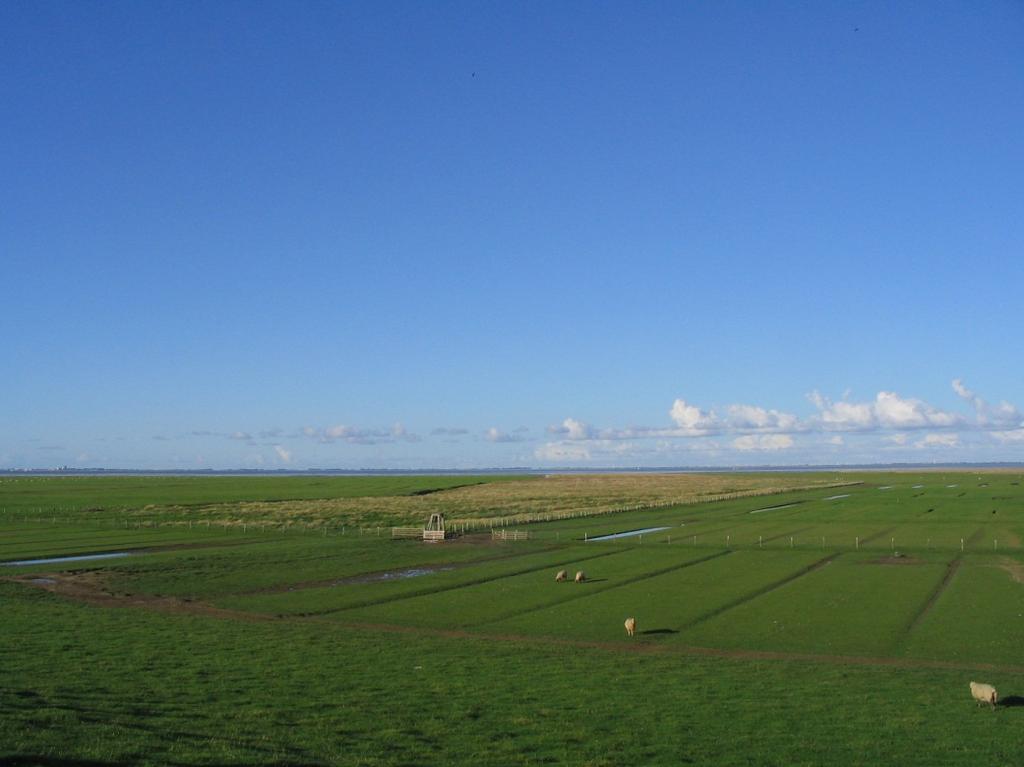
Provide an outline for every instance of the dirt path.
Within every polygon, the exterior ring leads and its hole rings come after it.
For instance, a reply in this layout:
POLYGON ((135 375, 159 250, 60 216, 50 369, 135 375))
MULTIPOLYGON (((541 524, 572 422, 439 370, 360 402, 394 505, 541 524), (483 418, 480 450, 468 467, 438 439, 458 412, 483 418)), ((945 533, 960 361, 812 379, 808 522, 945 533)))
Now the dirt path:
POLYGON ((276 616, 263 615, 219 608, 207 603, 173 597, 165 597, 142 594, 117 593, 107 589, 107 573, 101 570, 88 570, 58 573, 7 577, 2 580, 33 586, 74 601, 97 607, 110 608, 143 608, 166 613, 191 614, 253 622, 277 620, 276 616))
POLYGON ((1018 561, 1008 557, 1002 557, 997 566, 1005 571, 1018 583, 1024 583, 1024 566, 1018 561))

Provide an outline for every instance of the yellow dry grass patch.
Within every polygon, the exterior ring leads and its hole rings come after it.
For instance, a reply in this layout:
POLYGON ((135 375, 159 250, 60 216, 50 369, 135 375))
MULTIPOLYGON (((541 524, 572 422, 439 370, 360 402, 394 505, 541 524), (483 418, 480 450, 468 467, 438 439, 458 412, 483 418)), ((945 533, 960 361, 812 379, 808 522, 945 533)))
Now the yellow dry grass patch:
POLYGON ((421 524, 434 512, 443 513, 447 519, 482 522, 501 520, 521 522, 560 517, 600 514, 625 508, 694 503, 742 496, 770 494, 797 489, 836 486, 835 476, 708 474, 617 474, 613 475, 551 475, 537 478, 469 486, 417 496, 373 497, 214 504, 192 511, 204 516, 239 523, 264 521, 276 524, 321 525, 325 524, 361 527, 421 524))

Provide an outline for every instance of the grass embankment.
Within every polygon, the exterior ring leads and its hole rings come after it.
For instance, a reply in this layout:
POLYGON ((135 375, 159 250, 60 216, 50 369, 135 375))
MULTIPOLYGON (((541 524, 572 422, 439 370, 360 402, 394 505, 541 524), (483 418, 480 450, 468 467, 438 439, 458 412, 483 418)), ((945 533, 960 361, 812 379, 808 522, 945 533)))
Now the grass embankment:
POLYGON ((370 528, 422 524, 435 512, 443 513, 454 523, 467 522, 477 527, 600 514, 629 508, 692 504, 733 497, 780 493, 788 489, 823 486, 852 481, 821 474, 675 474, 667 475, 570 475, 534 476, 512 475, 359 477, 0 477, 0 519, 76 519, 135 524, 181 524, 189 521, 230 525, 255 524, 292 527, 370 528))

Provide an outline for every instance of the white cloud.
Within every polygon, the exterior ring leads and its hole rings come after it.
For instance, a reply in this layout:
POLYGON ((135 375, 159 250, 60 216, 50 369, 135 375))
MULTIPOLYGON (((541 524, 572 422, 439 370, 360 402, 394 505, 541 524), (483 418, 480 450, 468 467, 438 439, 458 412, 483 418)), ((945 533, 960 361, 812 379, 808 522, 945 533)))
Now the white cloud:
POLYGON ((913 444, 918 448, 950 448, 957 447, 961 444, 958 435, 949 433, 933 433, 925 435, 921 440, 919 440, 913 444))
POLYGON ((417 435, 408 431, 404 425, 400 422, 393 423, 391 430, 391 435, 394 439, 413 443, 421 441, 421 438, 417 435))
MULTIPOLYGON (((339 424, 334 426, 323 428, 303 427, 302 434, 323 444, 328 444, 338 441, 342 441, 350 444, 371 445, 394 442, 396 438, 395 430, 367 429, 343 424, 339 424)), ((418 441, 418 437, 406 434, 400 424, 395 424, 405 441, 418 441)))
POLYGON ((279 445, 275 445, 274 449, 280 460, 285 463, 291 463, 292 459, 292 452, 279 445))
POLYGON ((845 441, 843 437, 839 435, 834 435, 827 440, 828 443, 834 445, 841 446, 845 444, 845 441))
POLYGON ((703 411, 698 407, 688 404, 684 399, 675 399, 669 413, 671 419, 682 431, 694 436, 698 436, 709 433, 718 427, 718 422, 714 413, 703 411))
POLYGON ((1024 428, 1001 431, 995 431, 991 432, 992 436, 1001 443, 1006 443, 1024 441, 1024 428))
POLYGON ((431 430, 430 434, 433 436, 460 436, 468 433, 468 429, 457 427, 438 427, 431 430))
POLYGON ((728 406, 727 410, 729 415, 728 423, 731 428, 740 429, 782 431, 792 431, 799 428, 800 422, 797 416, 772 409, 768 410, 754 405, 737 404, 728 406))
POLYGON ((771 451, 787 449, 793 446, 794 442, 792 438, 788 435, 782 434, 767 434, 763 435, 747 435, 741 436, 732 441, 732 446, 736 449, 742 451, 771 451))
POLYGON ((886 442, 897 445, 905 445, 908 440, 908 435, 904 433, 898 433, 890 435, 883 438, 883 441, 886 442))
POLYGON ((577 440, 590 439, 593 435, 593 431, 589 424, 570 418, 566 418, 563 422, 563 427, 565 428, 568 439, 577 440))
POLYGON ((851 403, 845 400, 833 402, 815 390, 807 394, 808 398, 819 411, 818 417, 819 425, 826 430, 866 430, 875 427, 876 421, 873 410, 870 404, 862 403, 851 403))
POLYGON ((953 379, 952 386, 957 395, 972 405, 975 409, 977 424, 983 428, 994 428, 1021 427, 1024 416, 1014 405, 1002 400, 998 405, 992 406, 966 386, 961 379, 953 379))
POLYGON ((969 389, 963 383, 961 379, 953 379, 952 383, 952 387, 959 396, 973 404, 979 401, 979 398, 969 389))
POLYGON ((588 424, 570 417, 566 417, 560 425, 547 427, 547 432, 551 434, 561 435, 570 440, 587 440, 596 438, 595 430, 588 424))
POLYGON ((939 410, 918 399, 900 397, 897 393, 882 391, 877 394, 874 402, 851 402, 844 400, 835 403, 814 390, 808 397, 819 410, 817 418, 822 429, 829 430, 862 431, 877 429, 906 429, 943 428, 964 424, 964 419, 959 415, 939 410))
POLYGON ((591 453, 587 446, 582 444, 569 442, 552 442, 538 446, 534 451, 534 456, 537 460, 549 462, 570 462, 585 461, 591 459, 591 453))
POLYGON ((880 424, 884 427, 902 429, 933 427, 947 427, 957 425, 963 422, 962 416, 936 409, 920 400, 912 398, 901 398, 895 393, 882 391, 877 395, 874 407, 880 424))
POLYGON ((341 439, 349 439, 360 435, 361 432, 356 428, 346 425, 341 424, 322 429, 322 436, 326 439, 330 440, 341 439))
POLYGON ((486 440, 493 443, 504 443, 519 442, 523 440, 522 436, 515 434, 510 434, 500 430, 496 427, 490 427, 484 434, 486 440))

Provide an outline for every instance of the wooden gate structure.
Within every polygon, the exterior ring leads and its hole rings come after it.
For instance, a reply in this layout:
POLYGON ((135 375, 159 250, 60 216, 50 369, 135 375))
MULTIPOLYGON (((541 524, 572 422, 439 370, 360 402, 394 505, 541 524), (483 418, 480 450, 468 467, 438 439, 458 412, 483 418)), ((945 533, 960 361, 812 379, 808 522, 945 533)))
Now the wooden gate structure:
POLYGON ((425 527, 421 528, 411 527, 392 527, 392 538, 421 538, 425 541, 432 542, 444 541, 446 537, 445 521, 443 514, 437 513, 433 513, 430 518, 425 527))

